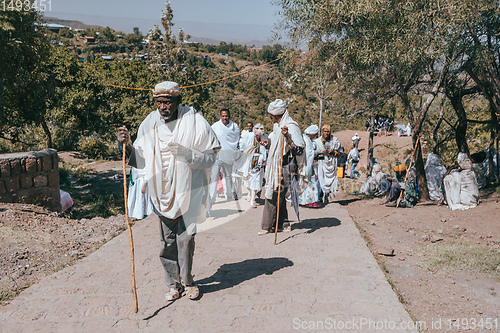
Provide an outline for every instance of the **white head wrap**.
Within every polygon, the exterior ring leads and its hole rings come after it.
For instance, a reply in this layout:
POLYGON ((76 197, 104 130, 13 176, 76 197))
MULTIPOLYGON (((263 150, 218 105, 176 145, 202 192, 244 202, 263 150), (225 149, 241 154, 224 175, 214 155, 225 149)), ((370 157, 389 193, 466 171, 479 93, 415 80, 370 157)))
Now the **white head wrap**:
POLYGON ((274 102, 270 103, 268 109, 268 113, 272 114, 273 115, 283 115, 286 110, 286 105, 284 101, 280 99, 276 99, 274 102))
POLYGON ((155 86, 153 93, 154 98, 161 97, 175 97, 180 95, 180 89, 178 84, 174 82, 168 81, 163 81, 155 86))
POLYGON ((382 168, 380 164, 375 164, 373 167, 374 172, 377 173, 382 171, 382 168))
POLYGON ((310 126, 303 132, 307 135, 314 135, 318 133, 319 131, 319 127, 316 125, 312 125, 310 126))

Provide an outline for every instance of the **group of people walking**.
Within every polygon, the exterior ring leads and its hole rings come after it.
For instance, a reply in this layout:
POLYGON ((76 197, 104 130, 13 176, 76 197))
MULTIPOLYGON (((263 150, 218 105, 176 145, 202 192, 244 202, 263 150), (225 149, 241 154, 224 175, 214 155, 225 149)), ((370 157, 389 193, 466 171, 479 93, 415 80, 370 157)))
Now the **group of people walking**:
POLYGON ((160 260, 164 268, 167 290, 166 299, 172 301, 185 294, 191 299, 198 299, 200 292, 191 272, 195 245, 196 225, 210 215, 218 193, 218 183, 222 183, 225 196, 230 200, 238 200, 241 196, 241 184, 248 189, 248 199, 252 207, 256 207, 256 197, 260 194, 265 200, 260 235, 275 231, 277 218, 277 231, 291 231, 287 218, 286 199, 290 200, 297 214, 299 204, 311 207, 321 207, 322 203, 327 203, 329 194, 337 191, 337 159, 343 152, 340 141, 332 135, 330 126, 323 125, 320 138, 318 125, 311 125, 303 135, 297 122, 292 119, 283 100, 278 99, 269 104, 267 111, 273 125, 271 133, 266 135, 262 124, 247 123, 247 129, 240 133, 239 126, 232 121, 229 108, 220 110, 220 119, 211 126, 193 107, 181 106, 182 97, 179 86, 176 82, 165 81, 156 85, 153 93, 156 103, 156 110, 150 113, 139 127, 134 143, 125 125, 118 129, 117 138, 124 148, 132 170, 130 186, 136 186, 142 195, 133 196, 139 203, 132 211, 138 219, 154 212, 160 226, 160 260))

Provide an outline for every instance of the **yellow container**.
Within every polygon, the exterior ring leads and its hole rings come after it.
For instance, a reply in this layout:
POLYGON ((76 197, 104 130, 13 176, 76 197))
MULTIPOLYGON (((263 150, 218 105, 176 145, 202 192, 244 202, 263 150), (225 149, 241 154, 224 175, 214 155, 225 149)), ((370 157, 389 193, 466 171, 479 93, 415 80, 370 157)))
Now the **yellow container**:
POLYGON ((344 167, 337 167, 337 177, 340 178, 344 178, 344 167))

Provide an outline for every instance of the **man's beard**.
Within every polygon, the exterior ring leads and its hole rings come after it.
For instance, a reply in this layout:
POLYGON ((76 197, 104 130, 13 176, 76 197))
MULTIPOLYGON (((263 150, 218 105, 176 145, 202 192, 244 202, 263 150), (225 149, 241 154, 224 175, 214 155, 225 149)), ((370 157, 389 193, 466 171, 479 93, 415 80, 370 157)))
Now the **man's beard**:
POLYGON ((160 116, 162 120, 166 121, 170 119, 173 113, 171 110, 167 109, 160 111, 160 116))

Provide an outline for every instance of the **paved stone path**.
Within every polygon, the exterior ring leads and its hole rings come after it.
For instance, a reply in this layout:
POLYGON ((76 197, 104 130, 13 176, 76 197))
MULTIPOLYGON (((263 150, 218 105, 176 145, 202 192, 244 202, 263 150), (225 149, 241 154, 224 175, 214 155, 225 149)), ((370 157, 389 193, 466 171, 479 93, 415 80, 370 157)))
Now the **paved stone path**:
MULTIPOLYGON (((302 222, 292 224, 292 233, 278 233, 278 245, 273 245, 274 235, 258 236, 263 206, 250 210, 245 199, 237 203, 219 202, 214 206, 215 218, 201 224, 196 240, 195 262, 193 271, 204 295, 196 302, 185 297, 173 302, 165 302, 163 272, 157 254, 159 250, 158 225, 151 217, 136 223, 133 229, 135 246, 136 272, 139 312, 134 314, 131 289, 129 240, 127 231, 106 244, 100 249, 75 265, 45 278, 22 293, 8 305, 0 308, 0 332, 255 332, 328 331, 345 332, 415 332, 409 315, 405 312, 345 209, 334 203, 320 210, 301 209, 302 222)), ((293 210, 289 209, 291 219, 293 210)))

